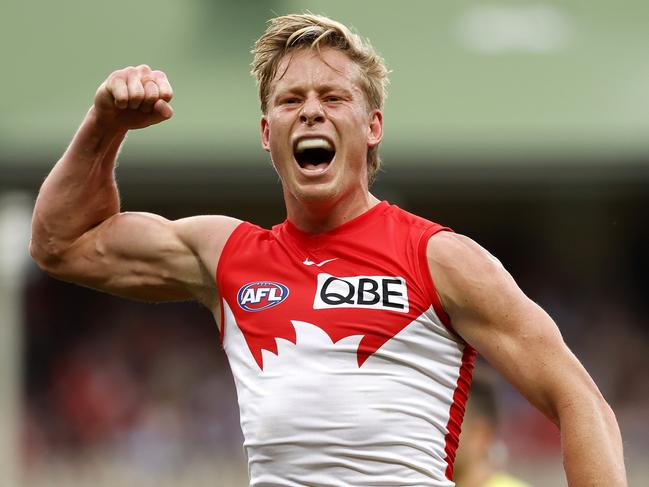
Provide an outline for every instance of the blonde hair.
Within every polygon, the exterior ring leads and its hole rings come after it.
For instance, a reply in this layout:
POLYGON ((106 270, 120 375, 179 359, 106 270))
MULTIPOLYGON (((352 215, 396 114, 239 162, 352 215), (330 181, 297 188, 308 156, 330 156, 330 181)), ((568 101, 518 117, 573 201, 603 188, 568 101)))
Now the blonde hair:
MULTIPOLYGON (((359 82, 370 110, 382 110, 387 93, 388 71, 383 60, 374 50, 368 40, 364 40, 343 24, 326 17, 308 13, 282 16, 270 19, 266 31, 257 41, 252 52, 254 56, 251 71, 258 84, 262 113, 267 113, 271 84, 275 77, 280 63, 286 54, 299 49, 314 49, 318 50, 322 47, 329 47, 342 51, 358 66, 360 74, 359 82)), ((368 181, 372 183, 381 163, 378 152, 378 146, 368 148, 367 158, 368 166, 368 181)))

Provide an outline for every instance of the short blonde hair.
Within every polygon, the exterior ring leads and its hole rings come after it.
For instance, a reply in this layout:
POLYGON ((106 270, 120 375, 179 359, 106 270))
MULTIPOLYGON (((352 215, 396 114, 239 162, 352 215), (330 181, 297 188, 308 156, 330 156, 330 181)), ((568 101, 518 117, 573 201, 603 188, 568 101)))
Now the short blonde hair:
MULTIPOLYGON (((388 71, 383 60, 374 50, 368 40, 364 40, 343 24, 323 16, 311 14, 293 14, 270 19, 266 31, 256 42, 253 51, 252 73, 258 84, 262 113, 267 113, 271 84, 275 77, 280 63, 286 54, 299 49, 314 49, 318 50, 322 47, 329 47, 342 51, 358 66, 360 74, 359 82, 370 110, 378 109, 382 110, 387 93, 388 71)), ((373 182, 381 163, 378 153, 378 146, 368 148, 367 158, 369 184, 373 182)))

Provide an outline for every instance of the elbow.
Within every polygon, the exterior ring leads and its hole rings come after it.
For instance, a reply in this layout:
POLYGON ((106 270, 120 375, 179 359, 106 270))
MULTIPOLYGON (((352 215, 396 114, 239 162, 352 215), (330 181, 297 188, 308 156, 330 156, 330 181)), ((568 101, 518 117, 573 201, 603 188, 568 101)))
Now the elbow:
POLYGON ((615 414, 611 406, 600 392, 596 391, 593 395, 592 401, 593 405, 593 409, 598 412, 604 423, 609 425, 614 424, 617 426, 617 419, 615 414))
POLYGON ((616 421, 614 412, 593 381, 588 376, 587 380, 581 382, 583 383, 572 384, 569 390, 562 388, 560 393, 552 395, 548 401, 547 408, 544 412, 548 418, 560 428, 564 422, 568 422, 572 421, 577 417, 587 416, 593 421, 608 423, 612 421, 616 421))
POLYGON ((618 421, 616 415, 614 411, 608 402, 601 396, 600 397, 599 405, 600 409, 600 413, 604 421, 610 429, 614 430, 619 431, 619 426, 618 421))
POLYGON ((31 257, 41 270, 55 277, 56 277, 60 270, 64 261, 64 250, 50 242, 42 242, 37 239, 31 238, 29 246, 29 252, 31 257))
POLYGON ((612 429, 617 430, 617 419, 613 410, 601 393, 597 389, 584 391, 581 395, 573 394, 569 400, 563 402, 556 410, 556 423, 561 429, 562 423, 574 421, 577 418, 587 421, 594 426, 599 425, 605 429, 610 430, 612 429))
POLYGON ((29 253, 31 257, 41 270, 48 272, 48 270, 52 265, 54 260, 56 260, 54 256, 43 247, 43 245, 38 242, 32 237, 29 244, 29 253))
POLYGON ((49 274, 53 271, 61 260, 64 251, 60 241, 53 237, 53 232, 47 227, 37 211, 35 210, 32 221, 32 234, 29 243, 29 253, 34 262, 38 265, 39 268, 49 274))

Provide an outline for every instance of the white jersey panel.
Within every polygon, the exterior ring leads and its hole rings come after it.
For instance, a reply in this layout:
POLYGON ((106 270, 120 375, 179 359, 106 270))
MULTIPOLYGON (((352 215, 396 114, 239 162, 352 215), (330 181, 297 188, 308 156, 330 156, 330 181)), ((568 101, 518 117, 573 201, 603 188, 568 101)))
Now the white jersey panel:
POLYGON ((227 302, 223 299, 224 345, 236 383, 246 450, 249 460, 250 485, 255 487, 286 486, 359 486, 427 486, 450 487, 455 484, 443 475, 447 467, 445 444, 451 409, 461 368, 465 344, 447 330, 431 307, 409 324, 374 353, 359 367, 357 356, 361 335, 348 336, 334 343, 318 324, 291 320, 296 336, 296 343, 276 337, 278 354, 263 350, 263 370, 258 366, 227 302))

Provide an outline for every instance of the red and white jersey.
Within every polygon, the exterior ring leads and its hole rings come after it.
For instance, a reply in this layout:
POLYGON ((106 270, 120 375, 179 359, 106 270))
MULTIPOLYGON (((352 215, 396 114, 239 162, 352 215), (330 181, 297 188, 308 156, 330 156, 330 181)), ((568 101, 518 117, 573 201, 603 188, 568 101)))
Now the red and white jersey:
POLYGON ((227 242, 218 265, 217 279, 222 301, 223 344, 235 378, 251 486, 452 486, 452 467, 476 352, 454 333, 437 297, 427 264, 426 249, 429 237, 445 228, 383 202, 357 218, 329 232, 316 235, 304 234, 288 221, 269 230, 246 223, 239 224, 227 242))

